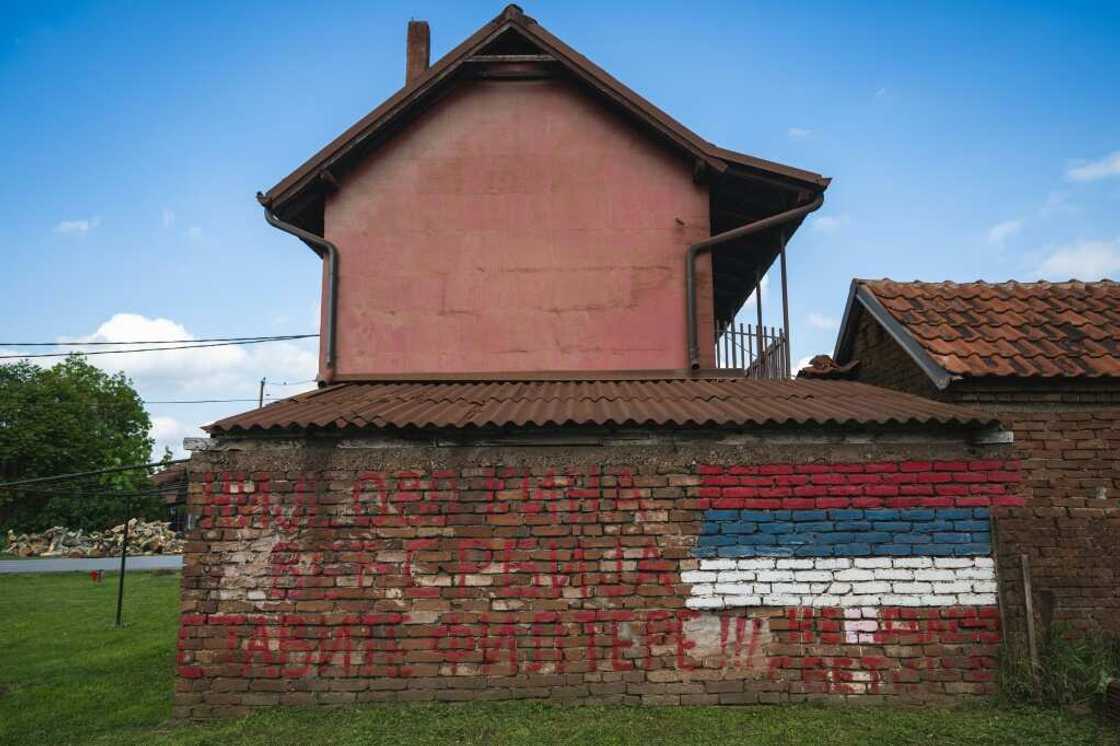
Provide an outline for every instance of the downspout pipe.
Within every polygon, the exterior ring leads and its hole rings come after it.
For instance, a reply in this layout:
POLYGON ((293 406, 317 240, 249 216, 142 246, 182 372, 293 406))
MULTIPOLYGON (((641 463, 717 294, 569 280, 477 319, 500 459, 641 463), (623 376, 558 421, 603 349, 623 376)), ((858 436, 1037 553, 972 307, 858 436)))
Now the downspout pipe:
POLYGON ((697 332, 695 261, 699 254, 710 251, 713 247, 741 238, 799 219, 820 208, 823 203, 823 194, 818 194, 811 202, 715 235, 691 245, 686 252, 686 272, 687 350, 690 370, 700 369, 700 355, 697 332))
POLYGON ((337 326, 336 319, 339 253, 337 246, 324 238, 280 219, 269 207, 265 206, 264 210, 266 221, 273 227, 290 234, 321 250, 325 256, 327 263, 327 290, 326 347, 324 382, 329 383, 333 382, 336 357, 337 326))

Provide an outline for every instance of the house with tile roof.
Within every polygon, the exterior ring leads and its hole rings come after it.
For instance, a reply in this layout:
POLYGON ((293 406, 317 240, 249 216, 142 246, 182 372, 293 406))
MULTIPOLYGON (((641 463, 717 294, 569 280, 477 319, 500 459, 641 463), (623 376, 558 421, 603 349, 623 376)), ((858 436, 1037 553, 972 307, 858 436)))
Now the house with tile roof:
POLYGON ((989 411, 1013 432, 1015 452, 1022 461, 1024 513, 1004 522, 1003 549, 1006 554, 1005 612, 1022 614, 1024 607, 1020 565, 1025 554, 1033 571, 1035 605, 1043 627, 1054 621, 1120 634, 1120 558, 1114 550, 1120 540, 1120 284, 1113 282, 905 282, 854 279, 832 361, 807 371, 806 378, 850 380, 989 411))
POLYGON ((999 419, 987 411, 852 381, 790 380, 785 258, 800 222, 822 204, 828 178, 713 145, 631 90, 511 5, 431 66, 426 23, 409 24, 405 86, 259 198, 269 224, 304 241, 322 261, 323 311, 318 389, 210 424, 208 438, 191 441, 189 504, 194 526, 185 554, 176 717, 207 718, 262 707, 394 700, 526 698, 638 704, 734 704, 851 699, 936 703, 991 694, 1001 629, 990 521, 1017 504, 1018 467, 999 419), (752 328, 731 328, 734 318, 774 264, 782 280, 782 308, 754 307, 752 328), (900 646, 917 634, 925 641, 920 660, 900 646))
POLYGON ((1093 399, 1092 391, 1107 392, 1120 388, 1120 285, 1113 281, 1004 283, 903 282, 853 279, 833 358, 841 366, 859 360, 864 371, 857 378, 897 389, 966 400, 1013 386, 1022 400, 1025 387, 1053 397, 1063 395, 1066 401, 1093 399), (877 355, 891 355, 889 362, 881 360, 877 355))

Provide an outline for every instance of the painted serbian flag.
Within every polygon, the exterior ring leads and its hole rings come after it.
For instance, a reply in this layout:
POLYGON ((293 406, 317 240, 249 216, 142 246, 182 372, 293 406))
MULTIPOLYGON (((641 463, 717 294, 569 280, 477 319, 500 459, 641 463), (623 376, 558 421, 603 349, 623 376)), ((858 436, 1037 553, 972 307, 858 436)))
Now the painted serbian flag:
MULTIPOLYGON (((848 465, 849 473, 836 474, 841 464, 819 469, 776 466, 709 468, 701 494, 709 500, 693 552, 698 568, 681 573, 690 588, 686 606, 700 611, 742 607, 845 607, 848 619, 877 618, 884 607, 996 607, 997 601, 990 526, 992 506, 1022 503, 1004 492, 1009 474, 986 472, 987 462, 910 462, 900 465, 848 465)), ((859 642, 859 623, 845 625, 852 642, 859 642)))

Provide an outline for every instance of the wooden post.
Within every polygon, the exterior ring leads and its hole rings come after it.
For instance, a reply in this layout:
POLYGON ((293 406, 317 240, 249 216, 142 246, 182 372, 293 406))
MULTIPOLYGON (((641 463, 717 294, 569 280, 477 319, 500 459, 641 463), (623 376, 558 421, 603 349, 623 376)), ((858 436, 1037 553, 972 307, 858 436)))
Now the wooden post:
POLYGON ((760 271, 756 269, 756 280, 755 291, 757 315, 757 324, 756 329, 758 345, 759 364, 759 368, 764 378, 765 356, 764 335, 762 309, 761 290, 762 275, 760 271))
POLYGON ((1037 644, 1035 633, 1035 626, 1030 568, 1029 554, 1021 553, 1021 561, 1023 584, 1023 589, 1029 652, 1033 677, 1036 693, 1038 689, 1039 663, 1037 644))
POLYGON ((132 511, 127 511, 124 526, 120 559, 120 564, 118 586, 118 593, 116 609, 115 624, 118 628, 122 626, 122 614, 127 552, 127 543, 129 535, 129 516, 132 511))
POLYGON ((1006 617, 1006 599, 1004 591, 1004 584, 1000 582, 999 571, 999 561, 1001 556, 1000 545, 1001 544, 998 531, 998 524, 994 516, 990 515, 989 520, 993 562, 995 566, 994 576, 996 580, 997 599, 999 614, 1001 635, 1005 640, 1008 633, 1006 617))
POLYGON ((784 371, 785 378, 790 378, 792 374, 789 356, 789 339, 790 327, 786 259, 786 252, 787 234, 783 231, 780 236, 780 265, 783 319, 783 330, 786 348, 784 371))

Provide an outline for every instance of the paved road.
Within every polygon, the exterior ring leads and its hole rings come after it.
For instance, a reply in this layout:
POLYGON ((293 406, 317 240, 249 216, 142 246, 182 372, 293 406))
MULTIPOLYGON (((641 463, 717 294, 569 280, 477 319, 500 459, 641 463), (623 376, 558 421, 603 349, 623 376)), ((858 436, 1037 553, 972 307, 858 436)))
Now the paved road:
MULTIPOLYGON (((64 558, 10 560, 0 560, 0 574, 11 573, 39 573, 101 570, 114 571, 119 569, 120 557, 114 557, 70 559, 64 558)), ((154 555, 152 556, 131 556, 127 558, 126 571, 137 571, 159 569, 180 569, 182 565, 182 555, 154 555)))

